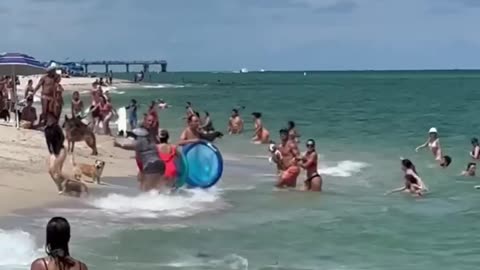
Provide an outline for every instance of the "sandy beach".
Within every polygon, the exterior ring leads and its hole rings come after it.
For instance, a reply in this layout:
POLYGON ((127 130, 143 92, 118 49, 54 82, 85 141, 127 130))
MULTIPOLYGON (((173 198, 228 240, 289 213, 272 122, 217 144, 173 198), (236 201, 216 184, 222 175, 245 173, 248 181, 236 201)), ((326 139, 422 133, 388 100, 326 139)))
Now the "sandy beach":
MULTIPOLYGON (((66 78, 64 76, 61 80, 61 83, 65 90, 66 91, 76 91, 91 90, 91 84, 98 78, 92 77, 74 77, 66 78)), ((29 79, 33 81, 34 88, 42 76, 43 75, 34 75, 32 76, 19 76, 20 83, 17 87, 19 91, 24 91, 29 79)), ((127 87, 132 85, 131 81, 126 80, 114 79, 112 87, 127 87)))
MULTIPOLYGON (((48 154, 43 133, 41 131, 18 129, 8 126, 0 125, 0 145, 0 175, 2 175, 0 183, 0 215, 12 214, 14 210, 41 206, 61 200, 75 200, 77 199, 59 195, 54 184, 47 171, 47 160, 48 154)), ((132 160, 133 153, 113 147, 113 138, 111 137, 97 135, 98 157, 90 156, 90 151, 84 143, 76 143, 75 158, 77 163, 92 163, 97 159, 105 160, 106 164, 103 176, 109 177, 128 176, 136 172, 135 164, 132 160)), ((64 167, 64 171, 67 175, 71 174, 72 168, 69 156, 64 167)), ((88 186, 92 192, 103 187, 92 184, 88 186)))

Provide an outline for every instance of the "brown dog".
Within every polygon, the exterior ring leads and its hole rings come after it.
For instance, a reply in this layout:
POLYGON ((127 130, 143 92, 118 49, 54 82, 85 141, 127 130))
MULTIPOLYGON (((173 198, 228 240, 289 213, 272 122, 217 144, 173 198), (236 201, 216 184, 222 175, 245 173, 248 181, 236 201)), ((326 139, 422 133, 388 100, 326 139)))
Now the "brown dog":
POLYGON ((94 164, 76 164, 74 158, 73 153, 72 155, 72 159, 71 161, 73 166, 74 178, 79 181, 82 181, 82 175, 84 175, 92 179, 92 181, 87 181, 91 183, 94 182, 97 184, 101 184, 101 176, 103 172, 103 170, 105 166, 105 162, 100 160, 96 160, 94 164))
POLYGON ((73 153, 74 147, 75 142, 85 141, 88 146, 92 149, 92 155, 98 155, 96 144, 96 139, 95 135, 91 129, 87 125, 82 122, 80 118, 76 117, 69 118, 65 114, 65 121, 62 127, 65 129, 66 137, 68 144, 67 152, 73 153))
POLYGON ((88 187, 83 183, 79 181, 70 179, 70 178, 63 174, 62 174, 58 176, 57 180, 59 184, 60 189, 59 194, 62 195, 68 195, 78 197, 84 196, 88 195, 88 187))

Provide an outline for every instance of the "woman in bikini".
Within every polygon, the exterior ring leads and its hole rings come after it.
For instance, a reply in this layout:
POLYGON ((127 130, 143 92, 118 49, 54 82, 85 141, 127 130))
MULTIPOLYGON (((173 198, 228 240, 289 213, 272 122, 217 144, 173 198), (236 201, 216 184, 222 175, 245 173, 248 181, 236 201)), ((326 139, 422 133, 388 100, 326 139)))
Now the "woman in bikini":
POLYGON ((416 169, 414 165, 410 160, 406 159, 402 159, 401 161, 402 169, 403 173, 404 171, 404 176, 405 182, 404 186, 390 191, 386 193, 386 195, 391 194, 396 192, 400 192, 405 191, 417 196, 422 196, 427 190, 426 186, 422 180, 418 175, 416 169))
POLYGON ((476 160, 480 159, 480 146, 478 138, 475 138, 475 137, 471 139, 472 149, 471 153, 470 151, 469 153, 472 158, 476 160))
POLYGON ((99 107, 101 99, 100 98, 103 94, 101 88, 98 84, 98 82, 94 82, 92 85, 91 96, 92 101, 91 103, 90 110, 92 121, 91 119, 90 126, 95 133, 97 127, 100 123, 101 119, 100 107, 99 107))
POLYGON ((45 249, 48 256, 47 257, 39 258, 32 262, 30 270, 89 270, 85 263, 73 258, 70 254, 69 249, 69 242, 71 235, 70 225, 66 219, 62 217, 54 217, 47 223, 46 232, 46 238, 45 249))
POLYGON ((176 158, 180 156, 180 154, 175 144, 169 144, 169 135, 168 131, 164 129, 160 131, 159 136, 160 144, 157 145, 158 153, 160 158, 165 164, 165 170, 164 177, 168 184, 168 185, 173 187, 177 178, 178 173, 177 172, 176 162, 176 158))
POLYGON ((432 127, 429 131, 429 136, 426 142, 415 149, 416 153, 420 149, 427 147, 431 150, 434 157, 437 162, 441 162, 442 160, 442 150, 440 144, 440 140, 438 136, 438 132, 436 128, 432 127))
POLYGON ((300 165, 302 168, 306 170, 306 175, 307 179, 304 181, 305 185, 305 191, 322 191, 322 187, 323 181, 322 177, 318 173, 318 156, 315 147, 315 142, 313 139, 309 139, 306 143, 307 150, 305 154, 302 158, 300 165))
POLYGON ((261 119, 262 115, 260 112, 253 112, 252 115, 254 119, 254 126, 255 130, 254 135, 252 138, 252 142, 256 143, 257 144, 266 144, 270 143, 269 132, 266 128, 264 128, 263 124, 261 119))
POLYGON ((111 131, 109 125, 110 121, 114 115, 114 111, 112 106, 110 102, 108 102, 106 98, 103 96, 100 97, 100 102, 99 107, 101 119, 105 134, 111 136, 111 131))

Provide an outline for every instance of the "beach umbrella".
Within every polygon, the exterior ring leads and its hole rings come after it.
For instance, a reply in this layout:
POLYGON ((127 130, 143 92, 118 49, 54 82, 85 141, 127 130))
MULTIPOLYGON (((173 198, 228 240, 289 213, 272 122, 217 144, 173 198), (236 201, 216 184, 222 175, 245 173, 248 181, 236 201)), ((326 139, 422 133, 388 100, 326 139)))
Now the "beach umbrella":
MULTIPOLYGON (((16 108, 17 100, 17 95, 16 82, 15 80, 17 75, 25 76, 39 74, 46 72, 46 67, 41 63, 37 60, 31 56, 25 54, 17 53, 5 53, 0 55, 0 75, 11 75, 14 81, 13 92, 14 111, 16 108)), ((15 114, 16 126, 18 129, 19 125, 18 112, 17 114, 15 110, 15 114)))

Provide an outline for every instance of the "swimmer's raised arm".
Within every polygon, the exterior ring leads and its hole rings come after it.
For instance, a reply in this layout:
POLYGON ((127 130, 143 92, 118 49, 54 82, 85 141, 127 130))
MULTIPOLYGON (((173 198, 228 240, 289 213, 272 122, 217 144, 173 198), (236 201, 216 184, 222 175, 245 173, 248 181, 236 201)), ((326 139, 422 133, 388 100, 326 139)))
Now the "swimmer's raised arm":
POLYGON ((115 140, 114 142, 114 146, 120 148, 124 149, 125 150, 129 150, 133 151, 135 150, 136 142, 134 141, 122 143, 115 140))
POLYGON ((391 191, 385 193, 385 195, 387 195, 398 192, 401 192, 407 189, 406 188, 405 186, 400 188, 399 188, 391 190, 391 191))
POLYGON ((420 149, 424 148, 428 146, 429 141, 427 138, 427 140, 424 144, 417 146, 415 150, 416 152, 420 149))

